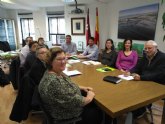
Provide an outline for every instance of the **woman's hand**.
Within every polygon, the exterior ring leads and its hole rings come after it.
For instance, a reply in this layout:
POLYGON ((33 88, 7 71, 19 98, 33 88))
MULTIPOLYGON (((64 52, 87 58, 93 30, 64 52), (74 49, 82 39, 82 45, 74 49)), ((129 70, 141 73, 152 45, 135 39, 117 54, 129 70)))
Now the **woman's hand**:
POLYGON ((130 73, 131 72, 125 71, 123 75, 126 77, 130 76, 132 74, 130 73))
POLYGON ((91 91, 93 91, 93 88, 89 87, 79 86, 80 89, 86 92, 91 91))
POLYGON ((84 102, 83 106, 84 106, 90 103, 90 101, 91 103, 94 97, 95 97, 95 93, 92 91, 88 91, 87 94, 86 98, 85 96, 83 100, 85 101, 84 102))

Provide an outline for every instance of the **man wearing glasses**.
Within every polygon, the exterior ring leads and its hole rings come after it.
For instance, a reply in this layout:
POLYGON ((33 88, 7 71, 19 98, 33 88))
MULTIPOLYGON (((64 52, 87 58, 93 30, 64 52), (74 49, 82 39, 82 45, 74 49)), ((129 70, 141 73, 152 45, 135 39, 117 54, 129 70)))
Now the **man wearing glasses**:
MULTIPOLYGON (((165 84, 165 63, 165 54, 157 49, 157 43, 154 41, 150 40, 146 42, 144 46, 145 53, 143 57, 141 58, 136 66, 131 72, 127 72, 126 76, 127 75, 132 75, 134 78, 134 80, 139 81, 141 80, 146 81, 153 81, 161 84, 165 84)), ((146 111, 145 107, 138 109, 133 112, 134 118, 138 118, 143 116, 144 115, 146 111)), ((151 104, 150 106, 147 107, 151 107, 151 104)))

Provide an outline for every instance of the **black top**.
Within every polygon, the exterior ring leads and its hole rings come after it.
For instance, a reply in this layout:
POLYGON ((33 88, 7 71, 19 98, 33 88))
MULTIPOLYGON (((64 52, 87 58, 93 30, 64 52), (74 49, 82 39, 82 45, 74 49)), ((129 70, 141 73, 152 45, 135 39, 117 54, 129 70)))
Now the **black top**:
POLYGON ((9 84, 9 78, 8 80, 7 76, 1 68, 0 69, 0 86, 2 86, 2 87, 8 84, 9 84))
POLYGON ((30 70, 29 69, 29 73, 30 79, 31 77, 37 86, 39 84, 41 79, 43 76, 43 75, 47 68, 46 69, 46 64, 45 63, 41 61, 37 58, 33 64, 30 70))
POLYGON ((107 65, 111 67, 115 67, 116 60, 117 56, 117 52, 113 50, 111 52, 107 53, 106 50, 104 50, 101 55, 101 63, 105 65, 107 65))
POLYGON ((165 54, 159 51, 158 51, 151 61, 150 62, 146 56, 143 56, 143 58, 139 60, 138 64, 136 66, 131 72, 132 73, 136 73, 140 75, 141 79, 141 80, 150 81, 154 81, 158 83, 165 84, 165 77, 164 79, 165 75, 165 54))
POLYGON ((25 60, 24 67, 26 73, 31 67, 35 61, 37 59, 36 54, 35 52, 32 52, 28 53, 28 54, 25 60))

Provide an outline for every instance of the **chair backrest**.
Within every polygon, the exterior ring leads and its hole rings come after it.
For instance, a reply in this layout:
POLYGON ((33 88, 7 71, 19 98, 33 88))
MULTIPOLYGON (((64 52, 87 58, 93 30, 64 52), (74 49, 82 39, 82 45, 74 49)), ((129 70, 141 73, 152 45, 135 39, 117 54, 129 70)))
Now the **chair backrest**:
POLYGON ((144 44, 133 43, 132 48, 132 49, 137 51, 139 57, 142 57, 143 56, 144 44))
POLYGON ((118 51, 123 50, 123 42, 118 42, 116 50, 118 51))
POLYGON ((11 51, 9 44, 7 41, 0 41, 0 50, 5 51, 3 52, 11 51))

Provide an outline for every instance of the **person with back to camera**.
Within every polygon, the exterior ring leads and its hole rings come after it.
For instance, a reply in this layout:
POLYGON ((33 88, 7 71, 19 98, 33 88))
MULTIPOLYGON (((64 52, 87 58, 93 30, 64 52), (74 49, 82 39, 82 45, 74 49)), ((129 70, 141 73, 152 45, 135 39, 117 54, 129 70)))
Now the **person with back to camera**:
POLYGON ((132 50, 132 40, 128 38, 124 40, 123 45, 123 50, 119 51, 118 56, 116 62, 116 68, 122 71, 122 72, 129 71, 135 67, 137 63, 138 59, 138 55, 136 51, 132 50))
POLYGON ((104 49, 101 55, 101 63, 108 66, 113 67, 115 67, 116 60, 117 56, 117 54, 114 48, 113 40, 111 39, 107 39, 105 45, 105 51, 104 49))
POLYGON ((94 37, 90 37, 88 43, 90 45, 88 45, 83 53, 76 56, 80 59, 87 59, 94 60, 98 60, 98 47, 95 43, 94 45, 94 37))
POLYGON ((57 47, 56 48, 52 48, 50 51, 49 65, 48 69, 45 73, 39 85, 39 93, 44 106, 47 108, 48 114, 49 112, 52 119, 55 122, 53 123, 68 119, 76 118, 80 116, 83 119, 77 124, 101 124, 100 111, 92 101, 93 101, 95 94, 92 88, 91 87, 87 87, 79 86, 72 82, 70 78, 68 76, 64 75, 62 71, 65 69, 66 65, 66 56, 64 52, 61 48, 57 47), (81 90, 86 93, 86 96, 82 96, 81 91, 81 90))

